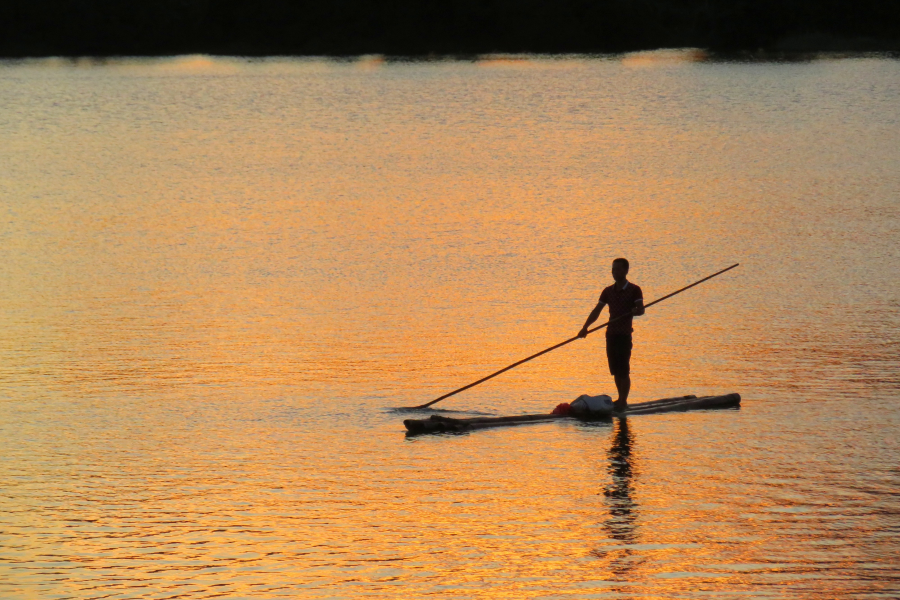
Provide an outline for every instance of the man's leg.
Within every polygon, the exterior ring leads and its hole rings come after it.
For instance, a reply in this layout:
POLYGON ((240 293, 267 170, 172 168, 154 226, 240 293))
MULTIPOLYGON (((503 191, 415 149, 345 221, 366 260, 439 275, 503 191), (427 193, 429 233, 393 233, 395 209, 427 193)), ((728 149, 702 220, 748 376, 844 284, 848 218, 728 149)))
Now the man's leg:
POLYGON ((632 339, 630 335, 621 336, 607 336, 607 354, 611 375, 613 375, 619 398, 614 403, 616 410, 623 410, 627 408, 627 399, 629 395, 631 385, 630 372, 630 362, 632 347, 632 339))
POLYGON ((615 404, 618 406, 627 406, 627 399, 630 391, 631 383, 630 374, 626 374, 622 375, 614 375, 615 384, 618 392, 618 398, 615 404))
POLYGON ((616 383, 616 389, 619 393, 619 397, 614 403, 617 410, 625 410, 628 406, 628 394, 631 390, 631 352, 632 344, 630 335, 617 335, 606 337, 606 356, 609 361, 609 371, 616 383))

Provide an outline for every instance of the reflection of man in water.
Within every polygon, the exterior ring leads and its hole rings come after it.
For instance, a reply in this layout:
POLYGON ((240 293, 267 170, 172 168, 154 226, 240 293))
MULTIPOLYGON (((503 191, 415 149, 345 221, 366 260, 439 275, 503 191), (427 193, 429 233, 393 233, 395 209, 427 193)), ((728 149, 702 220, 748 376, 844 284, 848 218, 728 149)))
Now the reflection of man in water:
POLYGON ((606 347, 609 369, 614 378, 619 397, 614 403, 617 410, 625 410, 631 385, 630 372, 630 362, 632 347, 632 317, 644 315, 643 296, 640 287, 628 281, 626 277, 629 270, 629 261, 624 258, 616 258, 612 264, 612 273, 615 283, 602 291, 597 305, 591 312, 577 337, 584 338, 590 325, 597 320, 604 306, 609 305, 611 322, 606 329, 606 347))
POLYGON ((609 470, 612 480, 610 485, 604 490, 604 494, 608 500, 610 511, 610 518, 606 525, 612 538, 628 543, 633 542, 634 535, 635 505, 631 497, 633 485, 633 470, 631 454, 632 446, 632 436, 629 432, 627 418, 617 419, 612 446, 607 454, 610 460, 609 470))
MULTIPOLYGON (((616 580, 625 581, 632 579, 632 573, 646 559, 641 552, 634 549, 632 545, 639 541, 638 520, 638 506, 632 498, 636 471, 632 454, 633 436, 629 431, 627 418, 623 417, 615 421, 611 448, 607 453, 609 460, 608 472, 612 479, 602 492, 610 514, 601 524, 608 534, 608 540, 615 540, 619 544, 606 542, 602 547, 595 550, 591 553, 605 562, 616 580)), ((632 590, 612 588, 612 591, 622 593, 624 597, 631 597, 627 592, 632 590)))

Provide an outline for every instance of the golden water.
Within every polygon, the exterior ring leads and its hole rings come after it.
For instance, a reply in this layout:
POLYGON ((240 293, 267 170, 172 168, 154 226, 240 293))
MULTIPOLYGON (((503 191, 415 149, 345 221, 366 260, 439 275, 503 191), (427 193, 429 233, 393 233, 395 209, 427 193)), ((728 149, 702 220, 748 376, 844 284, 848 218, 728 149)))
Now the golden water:
MULTIPOLYGON (((519 58, 462 62, 176 59, 99 64, 34 62, 0 64, 0 594, 1 598, 698 598, 890 598, 900 596, 900 295, 900 61, 876 57, 791 63, 720 63, 684 51, 605 58, 519 58), (609 262, 626 255, 648 301, 738 261, 743 266, 653 308, 636 322, 632 401, 677 394, 742 393, 741 409, 660 415, 603 423, 556 422, 451 436, 404 437, 400 407, 424 402, 575 334, 609 279, 609 262)), ((582 393, 615 393, 595 334, 434 406, 457 415, 541 413, 582 393)))

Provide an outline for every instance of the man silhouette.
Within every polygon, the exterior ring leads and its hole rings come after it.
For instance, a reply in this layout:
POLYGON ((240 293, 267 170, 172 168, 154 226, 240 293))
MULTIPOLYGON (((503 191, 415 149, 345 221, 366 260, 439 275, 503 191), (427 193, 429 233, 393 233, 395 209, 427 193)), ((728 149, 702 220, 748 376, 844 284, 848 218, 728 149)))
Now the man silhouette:
POLYGON ((613 403, 617 411, 624 411, 627 407, 627 399, 631 388, 630 369, 630 362, 632 347, 632 324, 633 316, 644 315, 642 288, 626 280, 630 264, 626 258, 616 258, 612 264, 612 275, 615 283, 602 291, 598 303, 589 315, 584 325, 578 334, 578 338, 584 338, 591 324, 597 320, 604 306, 610 305, 610 323, 606 329, 606 349, 609 368, 618 392, 618 399, 613 403))

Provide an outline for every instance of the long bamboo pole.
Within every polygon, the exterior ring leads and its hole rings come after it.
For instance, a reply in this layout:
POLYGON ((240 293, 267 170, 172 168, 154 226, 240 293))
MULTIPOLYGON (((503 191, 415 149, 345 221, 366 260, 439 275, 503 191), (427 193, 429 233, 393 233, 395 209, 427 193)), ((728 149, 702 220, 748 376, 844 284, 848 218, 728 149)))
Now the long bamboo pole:
MULTIPOLYGON (((408 408, 417 409, 424 409, 438 402, 493 378, 513 368, 549 352, 574 341, 579 338, 575 336, 512 364, 474 382, 450 392, 422 405, 408 408)), ((695 282, 658 299, 644 306, 645 310, 650 307, 717 276, 739 266, 739 262, 733 265, 695 282)), ((625 314, 610 320, 603 324, 588 330, 589 334, 606 327, 611 323, 629 315, 625 314)))

